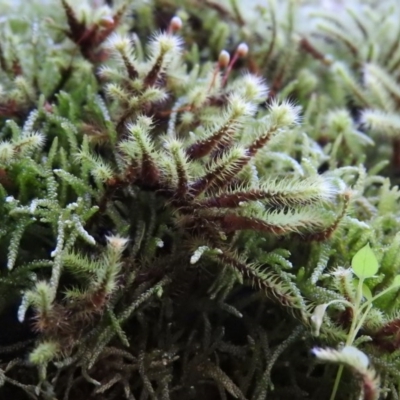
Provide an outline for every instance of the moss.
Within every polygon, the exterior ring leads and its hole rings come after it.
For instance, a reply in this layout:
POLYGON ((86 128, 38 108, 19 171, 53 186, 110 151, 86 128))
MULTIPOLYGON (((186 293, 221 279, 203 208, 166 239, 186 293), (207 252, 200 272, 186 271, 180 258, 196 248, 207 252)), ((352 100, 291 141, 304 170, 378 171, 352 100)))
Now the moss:
MULTIPOLYGON (((0 323, 5 327, 0 334, 0 393, 4 397, 43 399, 231 399, 356 399, 398 398, 400 361, 398 353, 399 196, 397 180, 397 36, 373 15, 371 5, 354 2, 333 17, 317 2, 270 2, 253 8, 236 1, 154 1, 115 2, 61 0, 23 4, 0 2, 2 15, 0 57, 0 263, 0 323), (369 242, 372 249, 367 256, 380 266, 373 276, 360 276, 360 267, 350 267, 369 242)), ((393 25, 397 10, 396 1, 387 1, 375 11, 393 25)))

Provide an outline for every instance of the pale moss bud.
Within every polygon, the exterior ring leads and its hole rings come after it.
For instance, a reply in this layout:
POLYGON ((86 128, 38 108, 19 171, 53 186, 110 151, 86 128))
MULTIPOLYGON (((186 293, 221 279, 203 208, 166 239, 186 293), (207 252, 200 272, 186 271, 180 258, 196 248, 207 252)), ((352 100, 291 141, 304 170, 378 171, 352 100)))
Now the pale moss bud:
POLYGON ((249 116, 253 115, 256 111, 256 107, 254 104, 250 103, 243 98, 242 96, 236 94, 232 94, 229 99, 230 109, 230 114, 231 114, 233 118, 238 118, 244 116, 249 116))
POLYGON ((14 155, 14 146, 9 142, 4 142, 0 143, 0 162, 3 163, 9 163, 14 155))
POLYGON ((115 23, 114 18, 110 15, 106 15, 102 17, 101 17, 99 22, 100 26, 107 28, 109 28, 113 27, 115 23))
POLYGON ((218 64, 221 69, 225 68, 229 65, 230 59, 230 54, 226 50, 222 50, 219 55, 218 60, 218 64))
POLYGON ((239 58, 243 58, 247 56, 249 49, 248 45, 246 43, 243 43, 239 44, 236 50, 236 53, 239 58))
POLYGON ((104 80, 108 80, 112 78, 115 73, 115 71, 111 68, 108 66, 102 65, 104 66, 100 66, 97 72, 97 76, 101 79, 104 80))
POLYGON ((153 119, 150 117, 143 115, 139 115, 137 118, 136 123, 140 128, 147 132, 150 131, 153 125, 153 119))
POLYGON ((39 344, 32 352, 29 356, 29 361, 37 365, 44 365, 52 360, 57 357, 57 353, 59 352, 59 344, 53 341, 47 341, 39 344))
POLYGON ((342 110, 337 110, 329 112, 326 118, 328 128, 332 129, 333 131, 332 133, 335 138, 338 133, 345 133, 351 130, 353 124, 351 116, 347 110, 341 109, 342 110))
POLYGON ((130 240, 117 235, 115 236, 106 236, 107 241, 110 248, 115 251, 121 253, 126 247, 129 241, 130 240))
POLYGON ((106 47, 112 50, 116 50, 120 53, 125 54, 129 52, 132 46, 131 42, 131 38, 127 35, 121 35, 117 33, 113 33, 108 39, 106 43, 106 47))
POLYGON ((352 276, 352 272, 350 269, 339 266, 331 272, 331 275, 337 277, 343 278, 350 277, 352 276))
POLYGON ((183 143, 179 140, 174 137, 166 137, 165 140, 164 144, 164 148, 170 150, 168 151, 175 152, 181 150, 183 147, 183 143))
POLYGON ((187 126, 191 125, 194 121, 195 120, 195 116, 193 112, 187 111, 185 112, 183 112, 180 116, 181 123, 183 126, 187 126))
POLYGON ((181 19, 179 16, 175 16, 171 19, 170 24, 170 29, 172 32, 176 32, 180 30, 182 28, 183 24, 181 19))
POLYGON ((246 73, 238 82, 237 87, 238 91, 246 100, 250 101, 254 101, 258 103, 262 102, 266 100, 268 95, 268 87, 265 82, 261 77, 248 73, 246 73))
POLYGON ((162 33, 155 36, 151 44, 152 51, 155 55, 159 55, 160 51, 163 54, 169 53, 176 54, 180 54, 182 46, 182 42, 181 38, 177 37, 178 36, 162 33))
POLYGON ((27 292, 26 294, 27 298, 27 302, 33 305, 41 313, 48 313, 52 310, 53 292, 53 288, 51 287, 49 282, 45 281, 38 281, 35 286, 35 289, 27 292))
POLYGON ((289 127, 298 123, 299 121, 299 113, 300 109, 288 100, 279 103, 279 102, 274 100, 269 108, 270 110, 271 123, 278 127, 289 127))

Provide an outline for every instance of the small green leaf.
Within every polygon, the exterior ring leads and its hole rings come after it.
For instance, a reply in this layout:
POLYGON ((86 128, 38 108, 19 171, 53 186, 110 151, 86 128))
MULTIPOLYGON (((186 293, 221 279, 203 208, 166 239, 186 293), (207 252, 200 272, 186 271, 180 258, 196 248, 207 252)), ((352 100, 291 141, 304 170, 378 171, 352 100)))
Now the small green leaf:
POLYGON ((365 284, 362 285, 362 290, 363 296, 364 296, 366 300, 371 301, 373 297, 370 288, 365 284))
MULTIPOLYGON (((364 283, 362 285, 362 294, 365 299, 369 301, 373 299, 373 296, 371 291, 369 287, 364 283)), ((359 290, 358 289, 359 283, 359 279, 355 278, 352 281, 353 286, 355 291, 359 290)))
POLYGON ((374 276, 379 269, 379 265, 376 257, 368 243, 367 245, 360 249, 354 256, 352 260, 352 269, 359 279, 365 279, 374 276))
POLYGON ((392 284, 391 285, 392 287, 396 287, 400 286, 400 275, 397 275, 393 280, 392 284))

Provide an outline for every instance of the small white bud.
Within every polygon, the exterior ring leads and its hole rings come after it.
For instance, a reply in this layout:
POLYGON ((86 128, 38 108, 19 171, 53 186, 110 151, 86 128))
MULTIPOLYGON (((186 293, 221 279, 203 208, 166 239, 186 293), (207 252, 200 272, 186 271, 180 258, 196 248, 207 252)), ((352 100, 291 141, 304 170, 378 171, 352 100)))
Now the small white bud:
POLYGON ((114 250, 119 251, 117 252, 122 252, 125 248, 129 241, 129 239, 121 237, 117 235, 118 236, 106 236, 107 242, 108 240, 108 245, 114 250))
POLYGON ((230 59, 230 54, 226 50, 222 50, 219 55, 218 59, 218 63, 220 68, 225 68, 229 65, 230 59))
POLYGON ((243 43, 239 44, 236 50, 236 54, 241 58, 245 57, 248 53, 249 49, 248 45, 246 43, 243 43))
POLYGON ((104 15, 100 20, 100 25, 103 27, 110 28, 114 26, 115 22, 114 18, 110 15, 104 15))
POLYGON ((175 16, 171 19, 170 24, 170 28, 172 32, 174 32, 179 31, 182 27, 183 24, 181 18, 177 16, 175 16))

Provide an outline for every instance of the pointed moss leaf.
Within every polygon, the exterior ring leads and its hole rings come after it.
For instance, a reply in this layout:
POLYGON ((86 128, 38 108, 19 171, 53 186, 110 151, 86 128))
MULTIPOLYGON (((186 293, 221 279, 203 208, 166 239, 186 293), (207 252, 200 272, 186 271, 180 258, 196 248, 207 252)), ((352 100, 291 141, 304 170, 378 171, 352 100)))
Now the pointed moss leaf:
POLYGON ((358 278, 363 279, 371 277, 375 275, 379 268, 379 265, 375 255, 369 245, 369 244, 360 249, 354 256, 352 260, 352 268, 354 272, 358 278))

